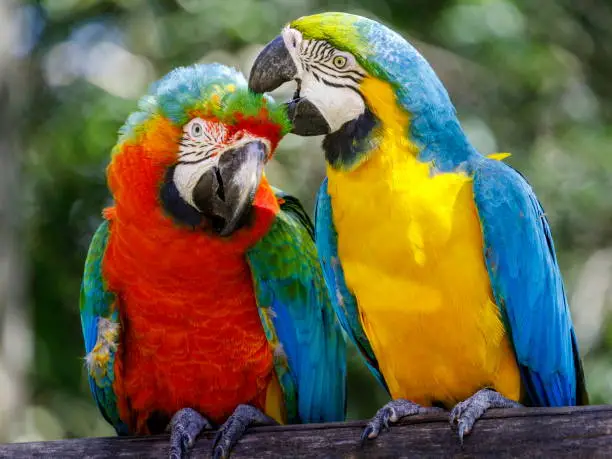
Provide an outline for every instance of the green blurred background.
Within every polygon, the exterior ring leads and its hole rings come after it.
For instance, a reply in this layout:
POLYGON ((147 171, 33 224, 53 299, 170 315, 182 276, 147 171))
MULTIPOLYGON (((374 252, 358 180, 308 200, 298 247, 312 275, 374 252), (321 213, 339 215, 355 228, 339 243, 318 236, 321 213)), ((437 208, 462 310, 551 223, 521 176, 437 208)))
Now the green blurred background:
MULTIPOLYGON (((90 397, 83 368, 83 348, 78 311, 79 282, 89 240, 100 219, 100 209, 109 202, 104 173, 119 128, 149 84, 177 65, 217 61, 235 66, 247 73, 255 54, 292 18, 319 11, 338 10, 365 15, 390 25, 412 41, 430 61, 450 91, 470 140, 484 153, 512 151, 509 161, 530 179, 550 218, 586 366, 587 382, 594 403, 612 402, 612 328, 608 319, 612 297, 612 31, 612 1, 541 0, 534 2, 503 0, 355 0, 351 1, 271 0, 263 3, 250 0, 50 0, 33 3, 4 1, 0 3, 0 282, 0 441, 21 441, 112 434, 90 397)), ((267 172, 273 183, 300 197, 309 210, 325 169, 317 138, 286 137, 267 172)), ((352 352, 349 377, 349 417, 367 418, 387 399, 352 352)), ((279 97, 288 97, 293 88, 284 88, 279 97)))

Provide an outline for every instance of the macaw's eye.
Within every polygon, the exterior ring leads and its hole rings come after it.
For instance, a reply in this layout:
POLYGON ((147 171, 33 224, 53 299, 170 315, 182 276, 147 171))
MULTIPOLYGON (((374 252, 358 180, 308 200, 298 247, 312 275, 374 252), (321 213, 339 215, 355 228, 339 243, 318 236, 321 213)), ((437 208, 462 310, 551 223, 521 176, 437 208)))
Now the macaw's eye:
POLYGON ((203 125, 199 122, 195 121, 192 125, 190 129, 190 135, 195 138, 201 137, 203 134, 203 125))
POLYGON ((345 67, 347 63, 347 58, 343 56, 339 55, 333 58, 333 64, 336 68, 341 69, 345 67))

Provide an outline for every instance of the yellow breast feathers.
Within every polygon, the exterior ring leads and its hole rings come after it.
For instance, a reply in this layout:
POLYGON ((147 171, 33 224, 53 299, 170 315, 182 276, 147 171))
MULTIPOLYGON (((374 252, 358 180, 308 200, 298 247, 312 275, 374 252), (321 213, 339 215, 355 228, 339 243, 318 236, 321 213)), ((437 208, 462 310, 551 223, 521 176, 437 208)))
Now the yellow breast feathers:
POLYGON ((514 355, 493 299, 483 256, 481 227, 473 200, 471 178, 462 173, 431 174, 430 165, 416 159, 417 147, 406 137, 409 116, 397 105, 391 85, 374 78, 366 78, 361 88, 369 106, 381 121, 379 145, 366 161, 350 172, 328 168, 328 190, 332 201, 334 222, 338 235, 338 249, 347 284, 357 299, 363 327, 377 357, 381 371, 394 398, 403 397, 424 405, 441 402, 449 406, 472 395, 475 391, 485 386, 493 387, 508 398, 518 400, 520 395, 520 378, 514 355))

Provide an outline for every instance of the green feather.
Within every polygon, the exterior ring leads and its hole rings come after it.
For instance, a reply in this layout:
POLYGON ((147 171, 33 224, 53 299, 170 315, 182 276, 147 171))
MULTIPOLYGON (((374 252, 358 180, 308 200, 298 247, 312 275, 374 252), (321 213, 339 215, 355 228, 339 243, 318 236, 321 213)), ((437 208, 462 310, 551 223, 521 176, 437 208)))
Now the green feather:
POLYGON ((281 210, 267 235, 249 251, 248 258, 252 271, 260 315, 267 338, 274 350, 274 365, 284 394, 288 421, 292 423, 299 422, 327 422, 343 420, 345 415, 346 387, 346 351, 344 338, 332 308, 314 244, 312 223, 297 199, 275 190, 281 201, 281 210))
POLYGON ((127 433, 126 425, 121 421, 118 413, 116 397, 113 389, 115 356, 119 342, 120 324, 118 310, 114 307, 115 295, 107 289, 102 270, 102 265, 110 231, 108 222, 104 221, 99 227, 93 236, 86 259, 80 297, 80 313, 86 353, 86 363, 90 389, 102 414, 115 428, 119 434, 127 433))
MULTIPOLYGON (((256 94, 249 91, 245 77, 237 70, 218 64, 198 64, 187 67, 178 67, 151 86, 149 93, 140 99, 138 105, 139 111, 132 113, 120 131, 119 144, 131 141, 143 130, 149 120, 157 116, 165 117, 178 127, 188 122, 193 111, 200 111, 203 115, 214 117, 219 121, 230 125, 235 123, 241 118, 256 117, 263 110, 267 110, 266 121, 279 125, 282 136, 290 131, 291 124, 287 116, 285 104, 278 104, 268 95, 256 94)), ((120 144, 115 150, 120 152, 120 144)))

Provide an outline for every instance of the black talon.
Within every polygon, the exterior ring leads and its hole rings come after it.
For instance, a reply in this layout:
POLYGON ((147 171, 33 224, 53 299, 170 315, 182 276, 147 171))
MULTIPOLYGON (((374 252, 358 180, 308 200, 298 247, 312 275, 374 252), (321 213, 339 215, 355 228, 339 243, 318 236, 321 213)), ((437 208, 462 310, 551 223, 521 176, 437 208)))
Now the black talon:
POLYGON ((213 451, 212 458, 215 459, 226 459, 225 452, 221 446, 217 446, 213 451))
POLYGON ((225 432, 231 427, 231 423, 229 423, 229 419, 224 425, 219 428, 217 432, 213 441, 213 453, 212 455, 213 459, 222 459, 226 458, 226 454, 225 450, 222 445, 219 445, 219 443, 223 437, 225 432))
POLYGON ((369 434, 373 432, 373 430, 371 426, 367 425, 363 431, 360 437, 360 445, 363 446, 367 442, 369 434))
POLYGON ((221 429, 217 430, 217 431, 213 440, 213 449, 215 449, 218 443, 222 436, 223 432, 221 429))

